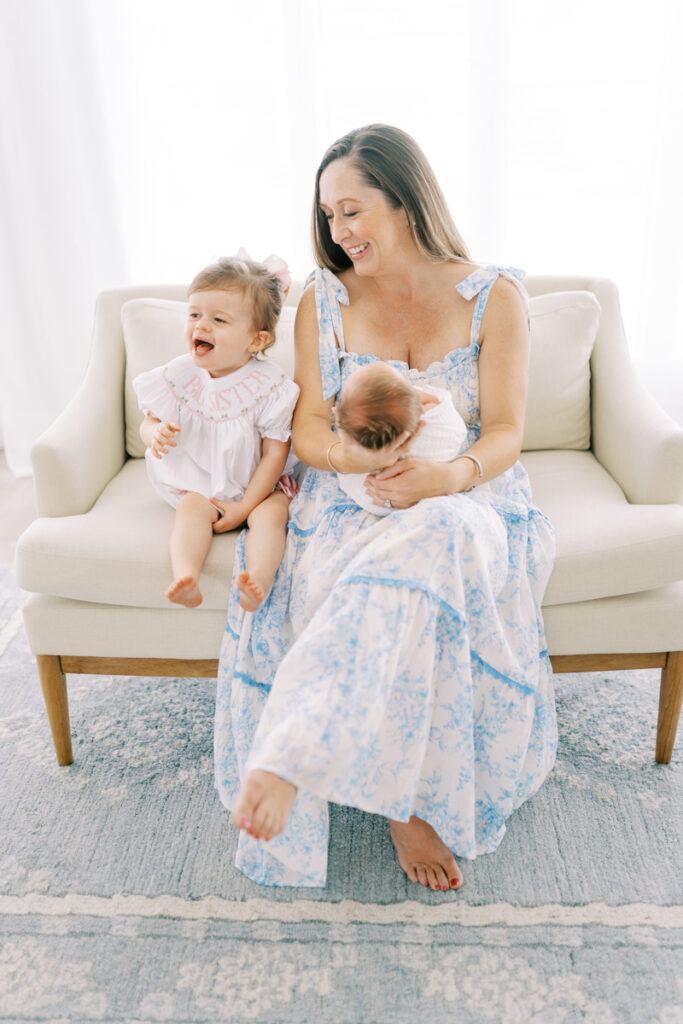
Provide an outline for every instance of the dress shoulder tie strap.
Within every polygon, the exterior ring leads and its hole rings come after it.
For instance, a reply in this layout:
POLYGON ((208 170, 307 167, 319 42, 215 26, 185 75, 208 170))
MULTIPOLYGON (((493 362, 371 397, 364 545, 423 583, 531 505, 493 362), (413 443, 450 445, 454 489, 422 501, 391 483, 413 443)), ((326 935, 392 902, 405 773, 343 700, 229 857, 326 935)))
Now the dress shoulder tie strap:
POLYGON ((471 327, 470 344, 478 346, 482 319, 487 300, 494 283, 500 277, 510 280, 517 288, 523 298, 527 316, 527 323, 529 323, 528 304, 528 296, 522 283, 526 275, 524 271, 517 268, 491 265, 478 268, 456 286, 456 290, 468 301, 476 298, 471 327))

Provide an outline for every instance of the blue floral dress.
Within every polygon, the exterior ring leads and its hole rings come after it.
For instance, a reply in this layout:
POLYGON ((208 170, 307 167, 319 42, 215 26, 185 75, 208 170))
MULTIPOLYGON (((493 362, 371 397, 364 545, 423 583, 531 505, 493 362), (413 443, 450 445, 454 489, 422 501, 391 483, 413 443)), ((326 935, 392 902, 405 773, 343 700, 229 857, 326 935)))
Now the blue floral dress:
MULTIPOLYGON (((457 856, 471 858, 497 849, 510 814, 538 789, 553 765, 557 742, 551 668, 546 648, 540 606, 554 558, 554 536, 547 518, 533 505, 526 473, 519 463, 471 492, 427 499, 381 518, 361 509, 339 488, 335 474, 307 468, 300 492, 292 503, 285 556, 269 596, 255 615, 243 612, 233 587, 219 666, 215 739, 216 784, 223 804, 231 809, 246 770, 266 769, 296 784, 299 791, 285 832, 267 844, 240 832, 236 865, 255 882, 272 885, 323 886, 327 880, 328 800, 406 822, 413 813, 428 822, 457 856)), ((479 332, 488 295, 499 274, 517 283, 524 276, 518 271, 484 266, 457 285, 460 295, 473 303, 471 340, 422 372, 391 360, 412 382, 448 388, 474 442, 479 436, 478 379, 479 332)), ((324 398, 337 394, 354 368, 377 358, 345 351, 340 304, 349 304, 346 288, 330 271, 317 270, 314 277, 324 398)), ((244 533, 237 543, 235 574, 244 567, 244 533)))

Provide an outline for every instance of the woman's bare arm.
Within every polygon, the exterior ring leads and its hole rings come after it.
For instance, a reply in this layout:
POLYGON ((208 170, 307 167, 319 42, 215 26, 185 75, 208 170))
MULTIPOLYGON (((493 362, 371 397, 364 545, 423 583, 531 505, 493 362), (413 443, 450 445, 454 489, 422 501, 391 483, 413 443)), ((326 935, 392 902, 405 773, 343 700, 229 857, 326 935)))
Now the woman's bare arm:
POLYGON ((485 480, 493 478, 512 466, 519 459, 523 437, 528 381, 529 333, 525 305, 517 287, 510 282, 499 278, 491 292, 482 323, 479 363, 479 384, 481 436, 469 451, 481 461, 485 480))

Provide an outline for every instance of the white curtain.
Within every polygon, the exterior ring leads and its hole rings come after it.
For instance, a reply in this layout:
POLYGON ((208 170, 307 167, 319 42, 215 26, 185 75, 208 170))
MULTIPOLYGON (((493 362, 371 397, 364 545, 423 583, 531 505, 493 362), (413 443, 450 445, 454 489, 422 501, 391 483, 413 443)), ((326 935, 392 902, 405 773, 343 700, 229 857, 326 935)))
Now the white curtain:
POLYGON ((33 440, 60 412, 80 381, 86 363, 95 294, 126 276, 123 250, 113 196, 112 170, 101 130, 101 100, 97 92, 93 50, 84 1, 4 0, 1 7, 0 42, 0 294, 3 328, 0 344, 0 408, 3 441, 10 470, 19 475, 29 472, 29 448, 33 440))
POLYGON ((593 273, 613 278, 619 287, 632 352, 653 380, 670 382, 683 364, 682 154, 677 143, 683 118, 682 7, 676 0, 653 0, 646 6, 606 0, 576 0, 570 5, 540 0, 349 0, 261 0, 258 4, 213 0, 0 0, 0 112, 3 126, 0 177, 2 281, 5 330, 0 341, 0 417, 7 457, 13 472, 27 472, 30 442, 61 410, 80 381, 87 357, 94 298, 99 289, 127 283, 187 281, 202 264, 243 245, 257 258, 274 251, 286 257, 298 278, 310 270, 309 221, 314 170, 328 143, 350 129, 376 120, 397 124, 413 134, 432 161, 458 224, 476 259, 521 266, 531 273, 593 273))

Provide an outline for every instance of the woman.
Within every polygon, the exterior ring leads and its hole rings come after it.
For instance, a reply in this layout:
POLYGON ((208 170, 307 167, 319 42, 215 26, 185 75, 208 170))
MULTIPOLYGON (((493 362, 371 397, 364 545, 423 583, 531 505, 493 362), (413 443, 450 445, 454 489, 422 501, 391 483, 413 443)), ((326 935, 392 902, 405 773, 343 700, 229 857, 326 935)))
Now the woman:
MULTIPOLYGON (((317 172, 313 220, 314 246, 320 268, 301 299, 296 324, 296 381, 302 389, 293 424, 293 449, 310 467, 291 509, 286 555, 268 600, 252 618, 231 599, 219 675, 216 734, 216 774, 219 793, 241 831, 236 864, 250 877, 264 884, 325 885, 328 800, 386 816, 400 864, 410 879, 436 890, 458 888, 463 880, 454 855, 470 858, 497 848, 511 812, 538 789, 555 760, 556 730, 550 667, 539 606, 554 556, 551 525, 532 504, 526 474, 518 462, 524 421, 529 324, 519 273, 471 264, 433 174, 416 142, 396 128, 374 124, 346 135, 328 150, 317 172), (353 370, 378 358, 389 362, 414 382, 449 388, 470 433, 468 453, 447 464, 400 456, 405 436, 378 452, 369 452, 333 433, 330 414, 336 397, 353 370), (336 473, 368 473, 367 493, 396 511, 380 519, 361 509, 339 489, 336 473)), ((236 573, 244 556, 239 543, 236 573)))

